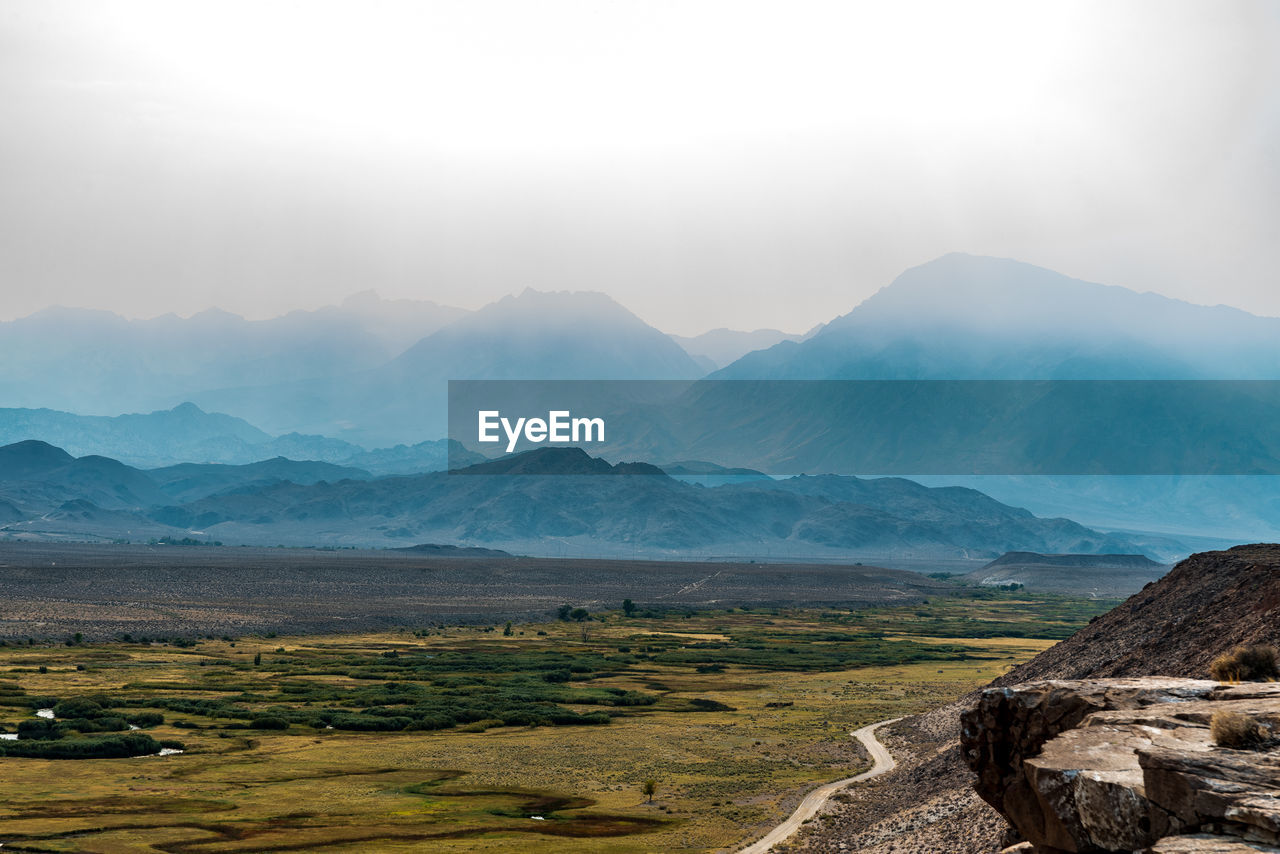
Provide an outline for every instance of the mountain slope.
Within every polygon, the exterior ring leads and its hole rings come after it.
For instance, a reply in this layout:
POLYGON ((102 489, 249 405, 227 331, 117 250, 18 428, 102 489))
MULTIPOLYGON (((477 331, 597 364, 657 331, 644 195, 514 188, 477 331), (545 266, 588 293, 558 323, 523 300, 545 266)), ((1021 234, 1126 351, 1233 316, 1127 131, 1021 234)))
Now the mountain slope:
POLYGON ((0 478, 7 480, 18 480, 36 477, 66 466, 72 462, 74 458, 62 449, 40 440, 29 439, 0 447, 0 478))
POLYGON ((796 341, 802 339, 802 335, 785 333, 775 329, 761 329, 746 331, 718 328, 695 336, 689 337, 674 335, 670 336, 694 359, 705 359, 713 365, 713 369, 723 368, 750 352, 769 348, 783 341, 796 341))
POLYGON ((27 512, 46 512, 72 500, 84 500, 107 509, 137 509, 155 506, 168 498, 152 479, 142 472, 113 459, 94 455, 75 458, 46 443, 35 441, 0 447, 0 496, 27 512))
POLYGON ((1065 379, 1225 379, 1280 378, 1280 319, 1259 317, 1224 306, 1206 307, 1118 287, 1085 282, 1014 260, 955 254, 915 267, 804 342, 783 342, 768 350, 748 354, 714 376, 729 379, 920 379, 924 378, 1065 379))
POLYGON ((218 413, 207 413, 189 402, 169 410, 114 416, 86 416, 52 410, 0 409, 0 443, 17 443, 31 438, 64 448, 73 456, 99 455, 111 457, 138 468, 152 469, 186 463, 240 466, 282 457, 292 460, 314 460, 364 470, 368 475, 407 474, 448 469, 451 455, 455 461, 478 461, 483 458, 452 445, 444 439, 370 450, 339 439, 293 433, 273 437, 241 419, 218 413))
POLYGON ((172 314, 144 320, 129 320, 109 312, 54 307, 14 321, 0 322, 0 396, 11 405, 68 409, 80 412, 112 412, 169 407, 200 390, 241 384, 249 376, 257 383, 274 383, 320 377, 334 377, 383 364, 417 340, 464 315, 465 311, 428 302, 382 300, 367 292, 336 305, 255 322, 214 308, 183 319, 172 314))
POLYGON ((234 388, 198 394, 194 399, 207 407, 239 414, 275 433, 293 430, 335 436, 367 446, 413 443, 446 435, 445 417, 447 381, 462 379, 693 379, 706 372, 676 343, 603 294, 588 292, 542 292, 527 290, 491 304, 427 336, 387 364, 340 379, 234 388))
POLYGON ((170 501, 184 503, 228 490, 263 486, 284 481, 301 484, 312 484, 322 481, 335 481, 347 479, 368 480, 371 476, 368 471, 316 461, 295 461, 280 457, 272 459, 245 465, 183 464, 150 470, 147 474, 163 491, 170 501))
POLYGON ((0 409, 0 442, 10 443, 28 439, 37 439, 57 446, 76 456, 95 454, 110 456, 132 464, 144 464, 162 461, 215 459, 246 453, 249 447, 270 441, 272 437, 241 419, 218 413, 206 413, 190 402, 169 410, 114 416, 85 416, 47 409, 0 409))
POLYGON ((1161 578, 1072 636, 997 680, 997 684, 1013 684, 1045 678, 1073 678, 1145 675, 1204 677, 1213 658, 1241 643, 1275 643, 1280 634, 1280 544, 1241 545, 1225 551, 1201 553, 1187 558, 1161 578))
POLYGON ((1077 594, 1085 592, 1097 597, 1106 598, 1123 595, 1161 577, 1170 567, 1152 561, 1144 555, 1130 554, 1042 554, 1026 552, 1010 552, 979 569, 964 575, 963 579, 969 583, 989 586, 996 585, 1018 584, 1032 591, 1077 594))
POLYGON ((394 360, 386 370, 397 375, 419 377, 434 375, 442 379, 694 379, 703 373, 693 359, 670 337, 645 323, 605 294, 596 292, 541 292, 529 289, 518 295, 503 298, 421 340, 394 360))

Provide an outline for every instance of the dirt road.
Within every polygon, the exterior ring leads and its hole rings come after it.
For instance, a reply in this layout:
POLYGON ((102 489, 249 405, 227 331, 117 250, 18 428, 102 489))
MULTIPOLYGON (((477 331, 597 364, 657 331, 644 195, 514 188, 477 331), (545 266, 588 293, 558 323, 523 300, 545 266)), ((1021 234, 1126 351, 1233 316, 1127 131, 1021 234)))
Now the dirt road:
POLYGON ((900 717, 874 723, 852 732, 851 735, 865 746, 874 762, 871 769, 858 775, 826 784, 810 792, 801 802, 791 816, 758 841, 740 850, 738 854, 767 854, 774 846, 791 836, 807 819, 812 818, 832 795, 849 785, 876 777, 893 769, 896 764, 886 748, 876 739, 874 733, 879 728, 900 721, 900 717))

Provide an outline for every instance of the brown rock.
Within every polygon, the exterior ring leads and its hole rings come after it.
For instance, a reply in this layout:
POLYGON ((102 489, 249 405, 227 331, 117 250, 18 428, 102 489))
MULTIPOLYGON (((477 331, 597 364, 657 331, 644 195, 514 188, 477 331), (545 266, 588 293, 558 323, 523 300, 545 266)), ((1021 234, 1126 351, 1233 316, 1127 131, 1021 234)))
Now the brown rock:
POLYGON ((1227 827, 1238 837, 1280 846, 1280 755, 1270 752, 1222 749, 1194 752, 1174 748, 1154 746, 1137 752, 1146 785, 1146 796, 1153 805, 1152 813, 1156 831, 1161 834, 1207 826, 1227 827))
POLYGON ((1163 844, 1162 838, 1182 835, 1200 845, 1219 844, 1190 835, 1209 830, 1226 840, 1220 844, 1251 843, 1280 846, 1280 753, 1219 748, 1213 742, 1208 725, 1215 711, 1226 708, 1257 718, 1280 733, 1280 685, 1225 686, 1199 680, 1143 678, 1139 679, 1041 682, 983 692, 976 706, 962 715, 962 741, 965 759, 979 777, 974 788, 1030 842, 1032 851, 1091 852, 1128 852, 1163 844))
POLYGON ((1023 759, 1039 754, 1042 745, 1057 734, 1076 728, 1092 713, 1108 710, 1129 709, 1205 697, 1220 686, 1217 682, 1172 678, 1146 677, 1130 679, 1074 681, 1047 680, 1009 688, 988 689, 981 694, 976 707, 961 714, 961 746, 967 764, 979 776, 975 786, 979 795, 999 811, 1008 815, 1005 806, 1007 799, 1019 804, 1035 797, 1021 771, 1023 759))

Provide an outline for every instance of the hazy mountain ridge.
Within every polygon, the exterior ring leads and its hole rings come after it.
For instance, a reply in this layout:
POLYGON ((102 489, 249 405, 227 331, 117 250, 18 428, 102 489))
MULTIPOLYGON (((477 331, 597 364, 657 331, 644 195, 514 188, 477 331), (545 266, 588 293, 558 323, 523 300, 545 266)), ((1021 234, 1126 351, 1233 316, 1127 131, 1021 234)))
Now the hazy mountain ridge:
POLYGON ((384 301, 369 292, 349 298, 343 304, 310 311, 296 311, 269 320, 250 320, 213 308, 184 319, 172 314, 144 320, 130 320, 106 311, 54 307, 0 325, 0 393, 8 403, 98 413, 170 407, 201 390, 239 384, 250 378, 258 384, 337 376, 385 363, 418 339, 467 314, 463 310, 422 301, 384 301))
MULTIPOLYGON (((178 426, 150 447, 122 426, 83 423, 74 428, 52 424, 38 411, 0 410, 0 442, 39 437, 82 455, 96 453, 147 467, 194 461, 244 463, 277 457, 324 460, 381 475, 445 468, 447 445, 432 438, 443 435, 443 385, 448 377, 698 376, 703 369, 672 341, 603 295, 526 292, 453 319, 380 365, 348 360, 341 375, 272 383, 273 370, 236 374, 242 385, 170 398, 164 406, 192 398, 207 408, 249 419, 234 428, 207 432, 178 426), (20 413, 30 429, 5 430, 20 413), (94 439, 98 430, 112 434, 111 442, 94 439)), ((805 336, 747 354, 713 376, 720 378, 859 378, 984 377, 1113 378, 1280 377, 1280 321, 1221 306, 1208 307, 1074 279, 1017 261, 952 254, 913 268, 848 313, 805 336)), ((1012 478, 1004 486, 990 480, 989 493, 1043 515, 1077 517, 1097 526, 1240 538, 1273 536, 1280 528, 1280 489, 1267 477, 1240 486, 1214 479, 1149 482, 1058 478, 1033 484, 1012 478)), ((75 381, 64 388, 58 372, 41 374, 41 386, 91 412, 111 386, 100 382, 100 361, 114 371, 128 360, 91 336, 74 345, 78 324, 94 312, 55 310, 0 326, 0 351, 15 357, 0 363, 0 392, 32 366, 74 350, 75 381), (14 339, 13 329, 43 322, 40 336, 14 339)), ((839 466, 838 452, 824 437, 795 430, 794 409, 822 405, 801 402, 758 414, 737 445, 660 444, 663 430, 649 430, 629 456, 653 460, 701 458, 732 468, 793 461, 790 471, 860 470, 839 466), (762 447, 780 459, 757 460, 762 447)), ((292 324, 311 328, 319 316, 365 314, 389 323, 415 306, 364 296, 327 310, 289 314, 292 324)), ((156 318, 157 328, 214 330, 239 327, 239 319, 212 310, 186 320, 156 318)), ((130 396, 150 396, 163 390, 147 381, 149 363, 139 360, 132 369, 142 379, 112 398, 119 412, 130 396)), ((1252 416, 1243 410, 1223 412, 1220 428, 1248 438, 1252 416)), ((123 341, 130 322, 99 312, 96 322, 123 341)), ((1138 453, 1144 448, 1141 435, 1120 435, 1138 453)), ((907 423, 897 432, 906 443, 918 425, 907 423)), ((239 340, 233 334, 222 347, 233 352, 239 340)), ((716 401, 696 401, 710 413, 716 401)), ((1275 456, 1264 441, 1257 452, 1275 456)), ((986 490, 980 481, 955 479, 986 490)), ((1069 446, 1047 449, 1069 455, 1069 446)))
POLYGON ((930 489, 898 479, 800 478, 768 487, 755 482, 708 488, 682 483, 643 463, 610 465, 575 449, 544 449, 474 466, 471 471, 367 479, 366 473, 320 463, 274 460, 248 466, 184 465, 147 473, 98 457, 73 458, 41 442, 0 447, 0 498, 24 513, 24 520, 3 526, 8 536, 125 536, 118 529, 163 531, 229 542, 401 546, 424 542, 488 545, 526 553, 567 549, 584 554, 694 554, 698 552, 795 555, 891 554, 958 557, 993 556, 1014 549, 1049 551, 1131 551, 1131 543, 1061 519, 1040 519, 967 489, 930 489))
POLYGON ((333 381, 318 380, 201 392, 192 398, 208 408, 238 413, 270 431, 301 430, 335 436, 367 446, 410 442, 444 435, 447 381, 463 379, 695 379, 706 372, 667 335, 650 326, 604 294, 592 292, 541 292, 528 289, 519 295, 505 297, 427 336, 386 364, 333 381))
POLYGON ((111 457, 139 468, 150 469, 187 463, 210 463, 244 465, 282 457, 292 460, 313 460, 366 470, 369 475, 404 474, 448 469, 451 452, 455 461, 470 462, 482 459, 444 439, 370 450, 339 439, 293 433, 274 437, 241 419, 218 413, 207 412, 188 402, 169 410, 113 416, 85 416, 52 410, 0 409, 0 445, 35 439, 62 448, 74 456, 98 455, 111 457))
POLYGON ((718 328, 695 336, 670 335, 672 339, 701 364, 710 366, 708 372, 728 365, 750 352, 771 347, 783 341, 797 341, 806 336, 786 333, 775 329, 760 329, 745 331, 718 328))
POLYGON ((1120 287, 1086 282, 1019 261, 954 253, 910 269, 846 314, 833 320, 806 342, 784 342, 764 351, 749 353, 713 377, 731 379, 1280 379, 1280 319, 1261 317, 1226 306, 1208 307, 1120 287))

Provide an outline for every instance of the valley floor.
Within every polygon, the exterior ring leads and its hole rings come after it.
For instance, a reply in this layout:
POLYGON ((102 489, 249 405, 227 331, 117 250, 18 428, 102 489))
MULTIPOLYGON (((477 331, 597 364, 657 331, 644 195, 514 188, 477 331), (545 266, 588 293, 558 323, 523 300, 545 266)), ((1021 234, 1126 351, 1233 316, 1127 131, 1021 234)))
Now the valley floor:
MULTIPOLYGON (((732 850, 780 822, 815 785, 850 775, 869 763, 848 732, 873 721, 926 711, 959 697, 1047 647, 1106 605, 981 591, 899 607, 688 609, 627 617, 613 610, 582 620, 471 626, 429 627, 370 633, 172 638, 168 641, 0 645, 0 722, 10 733, 46 705, 93 699, 103 715, 163 715, 146 733, 184 744, 182 754, 118 759, 51 760, 0 756, 0 840, 7 850, 112 852, 357 851, 448 851, 612 852, 732 850), (646 779, 657 786, 651 803, 642 792, 646 779)), ((62 739, 91 738, 71 729, 62 739)))

